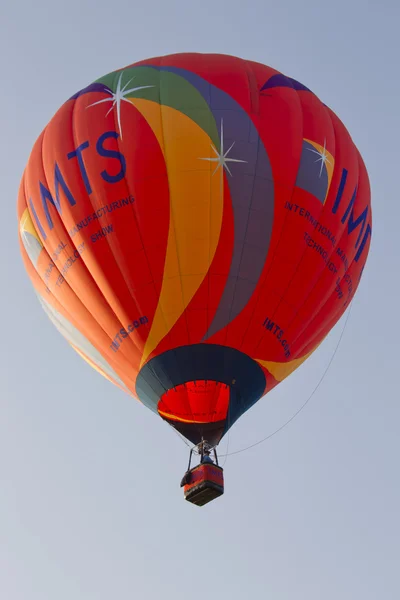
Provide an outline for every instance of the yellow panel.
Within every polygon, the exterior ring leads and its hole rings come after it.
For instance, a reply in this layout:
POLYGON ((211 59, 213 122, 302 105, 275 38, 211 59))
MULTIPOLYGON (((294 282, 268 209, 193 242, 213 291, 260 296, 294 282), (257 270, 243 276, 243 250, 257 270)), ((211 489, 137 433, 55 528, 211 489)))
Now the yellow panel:
POLYGON ((170 226, 164 270, 164 277, 158 305, 143 354, 141 365, 175 324, 182 314, 198 289, 207 273, 214 256, 220 236, 223 212, 223 186, 221 182, 222 172, 212 178, 213 163, 199 159, 214 156, 211 147, 212 143, 208 135, 191 119, 177 110, 148 100, 131 98, 130 102, 139 110, 149 124, 156 136, 163 151, 167 169, 170 198, 170 226), (177 263, 180 277, 176 277, 177 263))
POLYGON ((74 345, 70 343, 71 346, 83 360, 84 360, 94 369, 103 376, 109 381, 115 385, 118 385, 115 381, 108 376, 98 365, 89 358, 79 349, 74 345))
POLYGON ((318 348, 320 344, 317 345, 313 350, 304 356, 300 358, 284 363, 254 359, 260 364, 268 370, 273 376, 276 380, 280 382, 290 375, 310 357, 314 351, 318 348))
POLYGON ((327 160, 324 163, 327 171, 328 179, 328 183, 326 195, 324 201, 325 202, 329 191, 333 173, 334 168, 335 160, 333 156, 326 148, 315 142, 311 140, 304 138, 304 140, 314 147, 322 156, 325 155, 327 160))
POLYGON ((79 349, 74 345, 71 342, 70 345, 77 353, 83 360, 104 377, 113 384, 136 399, 136 398, 130 391, 127 387, 122 387, 118 382, 113 379, 107 374, 94 362, 89 358, 79 349))
POLYGON ((21 233, 25 231, 35 237, 39 244, 42 246, 42 243, 39 237, 32 220, 29 212, 27 208, 26 208, 23 213, 20 222, 20 229, 21 233))
POLYGON ((198 421, 181 418, 176 416, 177 415, 170 414, 160 410, 158 410, 159 414, 163 417, 169 419, 185 423, 203 423, 202 421, 198 421))

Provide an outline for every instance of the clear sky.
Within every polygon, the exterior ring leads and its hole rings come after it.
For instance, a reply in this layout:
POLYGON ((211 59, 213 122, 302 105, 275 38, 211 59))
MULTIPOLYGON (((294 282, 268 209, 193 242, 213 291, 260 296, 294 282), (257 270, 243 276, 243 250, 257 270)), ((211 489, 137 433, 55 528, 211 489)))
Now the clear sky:
MULTIPOLYGON (((400 409, 398 384, 399 296, 399 120, 400 4, 395 0, 338 0, 331 2, 288 0, 209 1, 151 0, 147 2, 91 0, 3 0, 0 7, 0 55, 2 78, 0 98, 2 198, 1 224, 0 467, 0 597, 5 600, 176 600, 204 598, 282 600, 398 600, 400 596, 399 443, 400 409), (373 238, 369 260, 338 354, 317 393, 297 418, 273 439, 247 452, 228 457, 225 467, 226 495, 202 510, 184 502, 179 484, 187 463, 187 447, 161 419, 108 383, 78 357, 50 323, 37 302, 20 260, 17 238, 16 201, 20 177, 34 141, 51 116, 69 96, 103 74, 146 57, 187 50, 228 53, 268 64, 305 83, 339 114, 359 148, 369 169, 373 198, 373 238)), ((280 426, 309 396, 324 371, 339 337, 343 321, 310 361, 234 425, 229 442, 231 452, 258 440, 280 426)))

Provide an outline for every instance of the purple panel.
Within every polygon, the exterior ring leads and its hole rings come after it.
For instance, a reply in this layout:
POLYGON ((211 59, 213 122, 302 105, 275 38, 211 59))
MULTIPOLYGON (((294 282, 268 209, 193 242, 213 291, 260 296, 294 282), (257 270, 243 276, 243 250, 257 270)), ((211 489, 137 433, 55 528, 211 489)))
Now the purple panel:
POLYGON ((316 197, 322 203, 324 203, 328 189, 328 175, 326 167, 322 159, 322 155, 319 155, 313 145, 303 140, 302 154, 296 180, 296 185, 316 197))
POLYGON ((111 89, 107 86, 103 84, 99 83, 92 83, 92 84, 74 94, 70 99, 76 99, 80 96, 86 93, 93 92, 111 92, 111 89))
POLYGON ((262 87, 260 91, 262 91, 276 87, 288 87, 293 89, 297 91, 307 91, 312 93, 311 90, 296 80, 279 73, 272 76, 262 87))
MULTIPOLYGON (((271 165, 264 146, 261 141, 256 128, 247 112, 229 95, 192 72, 177 68, 162 67, 163 69, 173 72, 183 77, 197 89, 209 104, 219 135, 223 132, 219 152, 223 145, 224 153, 233 145, 227 157, 233 159, 237 159, 245 162, 228 162, 225 177, 230 189, 234 219, 234 246, 229 275, 218 307, 204 339, 208 338, 224 327, 244 309, 255 289, 264 266, 269 247, 273 223, 274 190, 271 165), (246 247, 246 242, 254 244, 251 249, 246 247), (256 215, 251 212, 253 208, 258 211, 256 215), (253 222, 256 217, 258 222, 253 222), (256 240, 252 239, 256 234, 256 240)), ((221 166, 214 176, 221 176, 221 166)), ((216 163, 210 163, 212 169, 216 163)))

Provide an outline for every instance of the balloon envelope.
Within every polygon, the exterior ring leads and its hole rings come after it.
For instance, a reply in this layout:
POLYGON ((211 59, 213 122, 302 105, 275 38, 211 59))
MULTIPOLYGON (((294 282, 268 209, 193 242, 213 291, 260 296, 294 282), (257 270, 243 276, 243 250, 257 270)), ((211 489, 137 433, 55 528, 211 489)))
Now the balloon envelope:
POLYGON ((367 257, 371 236, 370 190, 367 173, 359 152, 340 119, 305 86, 267 66, 224 55, 180 54, 147 60, 106 75, 71 97, 56 113, 35 144, 22 179, 18 203, 19 231, 25 265, 44 310, 76 351, 95 369, 162 417, 195 444, 203 438, 215 444, 247 409, 300 366, 313 352, 342 315, 356 291, 367 257))

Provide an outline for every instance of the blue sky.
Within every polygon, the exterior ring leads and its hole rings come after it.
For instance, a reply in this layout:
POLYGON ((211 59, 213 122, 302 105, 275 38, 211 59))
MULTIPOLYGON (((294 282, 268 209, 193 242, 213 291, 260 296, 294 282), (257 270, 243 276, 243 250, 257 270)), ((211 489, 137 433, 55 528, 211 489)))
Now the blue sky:
MULTIPOLYGON (((396 137, 400 130, 399 36, 400 8, 396 1, 366 2, 357 0, 323 3, 312 0, 227 2, 137 1, 14 1, 0 7, 0 49, 2 81, 0 103, 2 181, 1 260, 3 282, 0 296, 2 343, 0 347, 0 585, 2 597, 13 600, 199 599, 209 595, 236 600, 248 597, 279 600, 399 599, 399 579, 400 489, 398 473, 400 407, 398 388, 399 291, 399 149, 396 137), (202 510, 183 502, 179 481, 187 463, 187 449, 179 438, 149 411, 106 382, 75 355, 48 320, 36 300, 19 256, 15 205, 20 178, 35 139, 59 106, 73 93, 105 73, 144 58, 179 51, 224 52, 263 62, 303 82, 333 108, 345 123, 364 157, 371 179, 373 202, 373 238, 370 256, 339 351, 325 379, 308 405, 290 425, 263 445, 226 459, 226 496, 202 510)), ((312 392, 330 359, 343 327, 342 321, 320 350, 296 373, 250 411, 233 427, 228 446, 232 452, 265 437, 293 414, 312 392)))

